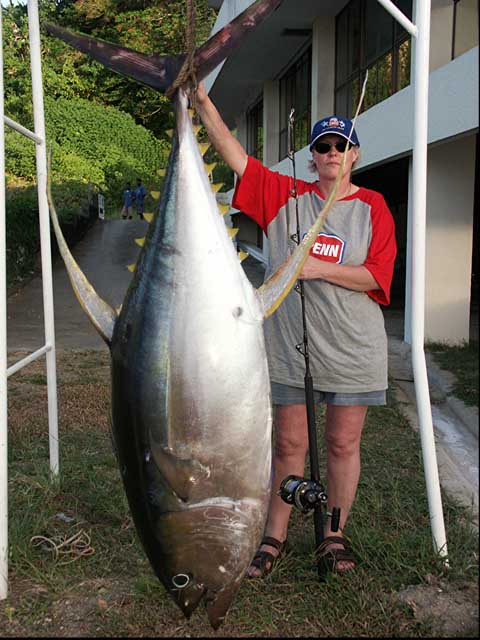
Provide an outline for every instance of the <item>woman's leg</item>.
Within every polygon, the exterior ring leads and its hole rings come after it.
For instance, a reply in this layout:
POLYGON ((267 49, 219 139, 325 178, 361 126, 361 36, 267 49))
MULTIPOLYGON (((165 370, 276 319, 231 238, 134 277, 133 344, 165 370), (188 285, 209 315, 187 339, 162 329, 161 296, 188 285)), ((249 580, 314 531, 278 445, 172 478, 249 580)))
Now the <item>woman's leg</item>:
MULTIPOLYGON (((367 411, 367 406, 342 406, 328 405, 326 415, 326 427, 325 436, 327 452, 327 478, 328 510, 331 511, 332 507, 340 507, 340 529, 337 533, 331 531, 329 518, 325 528, 325 536, 342 536, 341 531, 345 525, 355 497, 360 474, 360 444, 362 431, 367 411)), ((336 570, 340 572, 354 568, 354 562, 343 561, 338 563, 336 570)), ((329 548, 341 547, 341 545, 333 545, 329 548)))
MULTIPOLYGON (((296 475, 303 476, 304 472, 305 457, 308 446, 308 437, 306 411, 305 405, 275 405, 274 429, 275 441, 273 453, 273 467, 272 490, 268 516, 264 535, 276 538, 282 542, 286 539, 289 519, 292 507, 286 504, 277 494, 282 480, 289 475, 296 475)), ((247 574, 251 577, 258 577, 263 573, 255 566, 250 566, 247 574)), ((278 550, 268 545, 262 545, 260 550, 269 552, 274 556, 278 555, 278 550)))

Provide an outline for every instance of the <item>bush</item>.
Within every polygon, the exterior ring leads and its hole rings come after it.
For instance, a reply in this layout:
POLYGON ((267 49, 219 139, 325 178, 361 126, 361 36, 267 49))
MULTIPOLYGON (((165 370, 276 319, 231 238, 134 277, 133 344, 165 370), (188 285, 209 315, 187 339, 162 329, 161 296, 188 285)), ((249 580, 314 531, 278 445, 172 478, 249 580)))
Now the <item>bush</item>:
POLYGON ((103 188, 108 199, 121 203, 121 195, 126 181, 134 182, 137 177, 141 177, 146 185, 153 188, 158 180, 156 173, 158 169, 165 166, 169 149, 166 143, 156 140, 152 134, 142 126, 136 124, 131 116, 114 108, 96 104, 83 99, 58 99, 46 98, 45 105, 47 137, 54 141, 52 171, 54 178, 61 179, 68 177, 97 183, 103 188))
MULTIPOLYGON (((45 113, 47 138, 52 144, 52 192, 58 215, 67 239, 71 244, 83 233, 89 209, 89 182, 104 192, 108 210, 120 207, 122 191, 126 182, 135 183, 137 177, 141 177, 147 188, 157 190, 159 182, 157 171, 166 164, 169 146, 166 142, 160 142, 145 128, 136 124, 132 117, 114 108, 95 104, 83 99, 54 99, 45 97, 45 113)), ((6 170, 10 185, 7 192, 7 269, 9 285, 33 271, 39 241, 37 191, 34 185, 36 174, 34 143, 13 130, 6 130, 6 170)))

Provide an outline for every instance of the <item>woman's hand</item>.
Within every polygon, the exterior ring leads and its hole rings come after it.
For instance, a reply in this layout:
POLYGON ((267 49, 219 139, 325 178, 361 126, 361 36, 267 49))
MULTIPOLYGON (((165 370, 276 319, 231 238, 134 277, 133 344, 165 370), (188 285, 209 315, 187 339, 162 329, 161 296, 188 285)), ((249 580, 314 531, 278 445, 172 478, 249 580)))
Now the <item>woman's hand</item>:
POLYGON ((299 275, 299 279, 303 279, 305 280, 318 278, 322 278, 322 261, 312 257, 313 256, 309 256, 305 262, 301 271, 299 275))
POLYGON ((306 261, 299 276, 299 279, 307 280, 314 279, 321 279, 333 284, 349 289, 357 291, 369 291, 381 288, 369 270, 362 265, 354 266, 338 264, 319 259, 309 256, 306 261))

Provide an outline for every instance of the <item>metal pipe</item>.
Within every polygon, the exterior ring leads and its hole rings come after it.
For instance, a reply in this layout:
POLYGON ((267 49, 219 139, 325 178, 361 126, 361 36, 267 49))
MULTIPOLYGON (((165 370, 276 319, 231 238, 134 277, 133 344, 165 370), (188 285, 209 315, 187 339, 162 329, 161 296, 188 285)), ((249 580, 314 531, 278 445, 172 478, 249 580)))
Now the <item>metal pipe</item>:
POLYGON ((32 93, 34 117, 34 132, 43 142, 36 144, 36 161, 42 267, 43 300, 45 331, 45 344, 52 346, 46 355, 49 433, 50 468, 53 477, 58 476, 59 470, 57 392, 53 292, 50 235, 49 211, 46 191, 47 183, 47 162, 43 94, 41 62, 41 54, 38 5, 37 0, 28 0, 28 16, 31 66, 32 76, 32 93))
POLYGON ((447 556, 447 547, 435 445, 424 345, 425 268, 426 208, 427 170, 429 63, 431 0, 416 0, 415 20, 418 30, 418 36, 415 44, 414 61, 414 132, 413 155, 413 200, 412 235, 412 362, 419 420, 423 460, 434 550, 442 556, 447 556))
POLYGON ((16 363, 7 369, 7 377, 9 377, 33 361, 45 354, 52 349, 52 345, 46 345, 16 363))
MULTIPOLYGON (((399 22, 404 29, 414 37, 418 37, 418 21, 416 25, 415 25, 395 6, 391 0, 377 0, 387 11, 393 18, 399 22)), ((429 4, 430 7, 430 1, 429 4)))
POLYGON ((3 119, 6 124, 18 132, 27 137, 38 144, 42 144, 42 139, 34 133, 29 130, 10 118, 4 115, 3 119))
POLYGON ((3 46, 2 11, 0 11, 0 144, 0 599, 6 599, 8 592, 8 446, 7 413, 7 321, 6 258, 5 192, 5 133, 3 116, 4 112, 3 46))

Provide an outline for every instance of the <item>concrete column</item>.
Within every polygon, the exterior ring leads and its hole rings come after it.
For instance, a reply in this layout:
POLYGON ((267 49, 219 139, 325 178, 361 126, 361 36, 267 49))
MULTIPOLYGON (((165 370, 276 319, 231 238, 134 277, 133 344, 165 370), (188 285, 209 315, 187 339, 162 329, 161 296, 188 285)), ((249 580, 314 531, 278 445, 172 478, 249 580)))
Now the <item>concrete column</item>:
MULTIPOLYGON (((426 252, 425 333, 425 341, 440 341, 456 344, 469 340, 470 301, 471 285, 475 164, 475 136, 468 136, 429 149, 428 162, 426 252)), ((407 273, 407 305, 409 298, 410 280, 407 273)), ((409 329, 406 322, 406 341, 408 342, 409 329)))
POLYGON ((311 113, 312 125, 318 120, 323 117, 333 114, 334 110, 334 89, 335 67, 335 16, 321 16, 315 20, 313 24, 312 43, 312 106, 311 113))
POLYGON ((264 83, 263 104, 263 163, 268 167, 277 164, 279 159, 279 85, 278 81, 268 81, 264 83))
POLYGON ((431 17, 430 50, 430 72, 450 62, 451 57, 453 19, 453 4, 452 0, 433 0, 432 4, 431 17))

